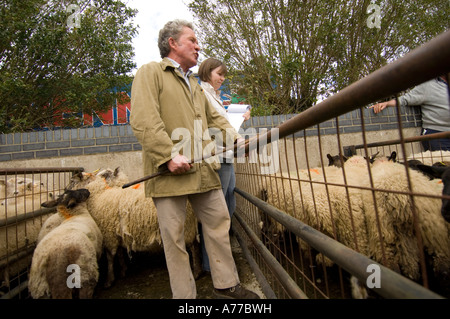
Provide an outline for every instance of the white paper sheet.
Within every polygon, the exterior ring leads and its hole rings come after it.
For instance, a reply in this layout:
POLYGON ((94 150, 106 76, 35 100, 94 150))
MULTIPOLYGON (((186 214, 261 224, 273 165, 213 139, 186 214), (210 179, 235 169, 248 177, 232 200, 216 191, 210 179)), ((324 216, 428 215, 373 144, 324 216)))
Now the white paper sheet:
POLYGON ((236 131, 238 131, 244 120, 243 114, 247 111, 247 107, 249 107, 249 105, 241 104, 230 104, 227 109, 228 114, 227 114, 231 125, 235 128, 236 131))

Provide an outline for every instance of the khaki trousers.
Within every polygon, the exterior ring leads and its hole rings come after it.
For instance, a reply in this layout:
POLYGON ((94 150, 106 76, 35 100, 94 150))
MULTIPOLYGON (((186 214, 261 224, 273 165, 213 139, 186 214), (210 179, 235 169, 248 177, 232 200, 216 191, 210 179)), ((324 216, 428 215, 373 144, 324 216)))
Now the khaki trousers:
POLYGON ((230 288, 240 283, 235 263, 232 254, 229 238, 230 218, 225 200, 221 188, 202 193, 171 197, 153 198, 157 211, 158 219, 170 280, 171 289, 174 299, 196 299, 196 287, 189 261, 189 255, 186 249, 184 235, 184 226, 186 215, 187 200, 189 200, 196 216, 202 225, 205 246, 209 256, 212 280, 215 288, 220 289, 230 288))

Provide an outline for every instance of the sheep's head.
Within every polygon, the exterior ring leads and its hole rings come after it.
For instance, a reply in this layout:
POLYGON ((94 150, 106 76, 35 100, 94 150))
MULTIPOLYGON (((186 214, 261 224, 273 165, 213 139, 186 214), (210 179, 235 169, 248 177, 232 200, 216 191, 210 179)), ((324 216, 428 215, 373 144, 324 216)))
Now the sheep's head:
POLYGON ((112 187, 117 186, 121 186, 129 182, 127 175, 121 171, 119 167, 117 167, 117 168, 113 170, 108 168, 101 171, 97 173, 97 177, 98 176, 104 179, 108 186, 112 187))
MULTIPOLYGON (((450 196, 450 167, 431 166, 422 164, 417 165, 417 169, 423 172, 428 175, 438 178, 442 179, 443 187, 442 195, 450 196)), ((450 199, 444 198, 443 197, 442 202, 441 213, 445 220, 450 223, 450 199)))
POLYGON ((342 167, 342 163, 345 163, 348 159, 347 157, 341 154, 333 156, 331 154, 327 154, 327 159, 328 157, 329 162, 328 166, 333 166, 333 165, 338 167, 342 167))
POLYGON ((89 198, 90 194, 90 192, 86 189, 79 189, 75 190, 65 190, 65 191, 61 196, 60 194, 56 200, 54 200, 48 201, 41 204, 41 206, 48 208, 49 208, 61 205, 67 208, 73 208, 79 204, 80 203, 84 202, 89 198))
POLYGON ((396 162, 397 160, 397 154, 394 150, 393 152, 391 152, 390 156, 387 157, 388 162, 389 161, 396 162))
MULTIPOLYGON (((13 196, 24 195, 28 195, 34 193, 39 193, 46 190, 43 183, 39 181, 33 179, 20 177, 16 176, 8 179, 8 180, 0 180, 0 186, 6 188, 6 193, 7 197, 13 196)), ((3 189, 0 195, 4 195, 5 191, 3 189)))
POLYGON ((79 189, 85 186, 96 179, 96 175, 93 173, 80 172, 75 174, 71 177, 69 184, 66 186, 65 190, 79 189))

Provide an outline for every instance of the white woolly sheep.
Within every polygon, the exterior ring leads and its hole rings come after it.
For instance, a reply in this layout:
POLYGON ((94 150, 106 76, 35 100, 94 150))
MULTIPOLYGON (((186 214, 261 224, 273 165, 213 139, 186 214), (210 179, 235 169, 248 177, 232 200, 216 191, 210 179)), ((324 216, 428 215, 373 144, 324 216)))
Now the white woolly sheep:
MULTIPOLYGON (((282 182, 272 177, 266 181, 267 187, 271 184, 277 192, 267 191, 267 201, 285 211, 291 215, 351 248, 359 251, 364 254, 368 253, 366 222, 361 196, 358 190, 350 187, 345 189, 344 184, 357 186, 363 182, 359 179, 367 178, 368 173, 367 160, 362 157, 354 157, 344 164, 347 183, 344 183, 343 169, 333 166, 312 169, 308 172, 304 170, 299 172, 300 179, 296 180, 296 174, 289 174, 293 180, 286 179, 282 182), (283 188, 286 193, 284 197, 278 198, 276 194, 283 188), (356 231, 359 236, 354 236, 356 231)), ((367 292, 358 282, 355 277, 351 281, 353 298, 367 298, 367 292)), ((334 262, 320 253, 315 258, 317 263, 332 266, 334 262)), ((303 241, 299 241, 301 249, 308 249, 303 241)))
MULTIPOLYGON (((283 182, 273 177, 264 180, 267 186, 262 187, 268 190, 267 201, 271 204, 285 211, 292 216, 319 230, 327 235, 340 241, 352 248, 367 253, 367 245, 365 236, 354 237, 352 225, 359 231, 365 230, 365 219, 359 192, 356 188, 346 188, 342 185, 358 186, 362 184, 359 180, 368 177, 367 161, 362 157, 351 157, 344 165, 346 176, 346 183, 344 183, 343 169, 333 166, 311 169, 309 172, 305 170, 300 171, 298 181, 291 172, 292 181, 283 176, 283 182), (281 199, 276 195, 283 189, 286 193, 281 199), (276 191, 271 191, 272 186, 276 191)), ((333 265, 331 261, 325 257, 324 262, 329 266, 333 265)), ((319 255, 317 259, 323 260, 319 255)))
MULTIPOLYGON (((372 170, 377 204, 380 214, 379 219, 382 223, 383 239, 388 250, 390 250, 391 261, 400 267, 400 272, 414 280, 419 279, 419 247, 415 237, 414 220, 411 197, 406 194, 410 191, 405 166, 395 163, 385 162, 383 163, 375 163, 372 170)), ((436 180, 429 180, 426 176, 415 170, 409 170, 409 178, 414 195, 414 202, 417 220, 425 251, 431 257, 433 272, 438 277, 447 273, 450 268, 450 241, 449 230, 440 212, 442 203, 440 199, 431 196, 441 195, 443 190, 442 183, 436 180)), ((380 253, 380 249, 372 247, 372 254, 380 253)), ((381 260, 379 256, 375 256, 375 260, 381 260)), ((371 239, 371 243, 380 242, 371 239)), ((366 211, 372 207, 365 206, 366 211)))
POLYGON ((85 298, 92 298, 99 277, 98 264, 102 250, 102 234, 87 209, 86 201, 89 196, 89 191, 85 189, 68 190, 56 200, 43 203, 44 207, 57 207, 58 212, 65 220, 45 236, 39 243, 34 252, 30 271, 28 288, 33 299, 44 298, 60 299, 85 298), (75 268, 75 282, 69 280, 70 266, 75 268))
MULTIPOLYGON (((345 176, 341 169, 332 166, 314 169, 321 173, 312 175, 310 180, 306 179, 305 182, 291 181, 286 179, 282 182, 283 188, 288 194, 280 201, 273 193, 278 193, 281 187, 276 185, 275 192, 267 191, 268 202, 350 247, 414 280, 419 279, 419 254, 417 242, 414 235, 410 196, 400 194, 396 192, 409 192, 405 166, 380 158, 370 165, 372 180, 369 178, 367 160, 359 156, 353 156, 344 163, 345 176), (377 211, 374 205, 374 196, 377 204, 377 211), (380 234, 377 226, 380 222, 380 234), (355 230, 359 236, 354 237, 355 230), (377 191, 371 192, 372 187, 377 191)), ((420 233, 424 241, 424 248, 432 259, 432 267, 436 276, 445 275, 450 267, 450 240, 447 227, 440 213, 440 200, 429 196, 424 197, 415 197, 420 233)), ((409 170, 413 192, 420 194, 437 195, 442 192, 442 185, 429 179, 416 171, 409 170)), ((326 266, 332 266, 331 261, 318 255, 316 259, 318 263, 324 262, 326 266)), ((274 184, 274 178, 270 177, 270 182, 274 184)), ((269 190, 268 186, 262 186, 269 190)))
POLYGON ((0 199, 2 199, 2 205, 6 204, 5 203, 5 199, 14 199, 14 197, 22 194, 34 192, 40 192, 46 190, 43 183, 37 180, 31 178, 27 178, 16 176, 17 177, 12 177, 6 180, 0 180, 0 199))
POLYGON ((4 199, 14 195, 15 191, 15 184, 10 181, 11 180, 6 180, 2 179, 1 181, 0 179, 0 199, 4 199))
MULTIPOLYGON (((414 280, 418 280, 420 276, 419 267, 419 249, 413 225, 413 217, 411 203, 411 197, 406 194, 410 191, 406 169, 403 165, 384 160, 376 160, 371 168, 372 184, 367 181, 360 186, 377 189, 373 192, 361 189, 362 200, 364 213, 367 220, 369 240, 369 256, 379 262, 384 263, 390 268, 397 271, 414 280), (381 235, 377 228, 377 223, 380 223, 381 235), (375 211, 374 196, 377 204, 377 211, 375 211)), ((414 196, 420 235, 423 240, 425 251, 431 257, 433 271, 436 277, 445 276, 450 266, 450 246, 448 230, 440 214, 440 200, 431 196, 438 195, 442 192, 442 185, 436 181, 430 181, 427 177, 412 168, 409 172, 409 178, 411 182, 412 192, 416 194, 425 194, 425 196, 414 196)))
MULTIPOLYGON (((101 230, 104 237, 104 245, 108 262, 108 272, 105 287, 111 286, 114 280, 114 258, 120 247, 127 249, 128 253, 135 252, 162 252, 163 248, 155 206, 151 198, 146 198, 143 187, 135 188, 121 188, 127 181, 124 174, 119 172, 118 167, 114 172, 110 170, 105 170, 95 175, 84 173, 73 175, 70 188, 85 187, 92 193, 87 203, 89 211, 101 230)), ((200 264, 198 260, 197 221, 189 204, 188 205, 185 226, 185 243, 193 249, 194 276, 198 276, 200 264)), ((122 268, 122 275, 125 269, 122 268)))
MULTIPOLYGON (((35 243, 42 224, 48 216, 43 216, 16 222, 14 221, 28 215, 32 216, 32 211, 40 209, 40 203, 52 197, 52 193, 47 193, 45 188, 37 181, 32 182, 18 178, 12 178, 7 181, 11 190, 11 197, 3 200, 0 205, 0 220, 8 220, 8 224, 0 229, 0 258, 11 257, 17 250, 29 247, 35 243), (14 185, 17 181, 17 186, 14 185)), ((0 275, 0 279, 5 281, 5 285, 9 286, 9 281, 10 275, 14 275, 29 266, 31 258, 27 257, 13 262, 10 261, 8 265, 0 275)))
MULTIPOLYGON (((96 173, 80 173, 72 177, 69 184, 65 189, 80 188, 85 186, 96 179, 98 174, 103 180, 106 187, 120 186, 128 182, 128 177, 117 168, 115 171, 109 169, 101 170, 99 169, 94 172, 96 173)), ((38 236, 37 243, 48 233, 59 225, 64 221, 64 217, 57 213, 49 217, 42 226, 38 236)), ((137 188, 141 185, 138 185, 133 188, 137 188)))

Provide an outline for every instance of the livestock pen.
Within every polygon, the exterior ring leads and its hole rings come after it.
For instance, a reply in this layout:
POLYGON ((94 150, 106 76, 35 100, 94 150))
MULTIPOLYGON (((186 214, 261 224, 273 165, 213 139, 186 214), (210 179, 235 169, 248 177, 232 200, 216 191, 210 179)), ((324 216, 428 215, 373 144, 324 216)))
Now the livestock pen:
POLYGON ((27 295, 22 296, 21 292, 26 291, 28 280, 28 273, 32 255, 36 244, 37 237, 43 223, 56 209, 42 208, 41 203, 55 197, 63 192, 73 174, 84 170, 79 167, 56 168, 48 167, 46 168, 6 168, 0 169, 1 180, 0 185, 0 282, 0 298, 26 298, 27 295))
MULTIPOLYGON (((375 72, 309 109, 282 122, 273 123, 268 131, 245 130, 244 134, 252 141, 248 144, 249 156, 236 158, 236 178, 237 208, 232 221, 233 231, 267 298, 434 298, 449 297, 449 223, 444 223, 438 207, 445 196, 438 191, 443 189, 438 180, 420 179, 418 172, 407 169, 409 157, 426 162, 426 156, 419 143, 424 138, 450 137, 450 132, 423 137, 415 130, 404 129, 407 115, 398 108, 392 110, 392 129, 397 136, 388 135, 370 128, 377 119, 366 106, 401 92, 450 70, 450 32, 447 32, 393 63, 375 72), (360 128, 357 139, 347 139, 344 121, 355 121, 360 128), (337 160, 341 167, 329 166, 327 155, 346 155, 348 162, 337 160), (387 157, 392 157, 394 153, 396 162, 406 162, 394 175, 387 157), (399 181, 403 181, 402 188, 389 188, 399 181), (421 185, 429 185, 428 189, 417 188, 421 185), (392 175, 381 175, 385 171, 392 175)), ((20 177, 44 182, 45 190, 38 183, 36 192, 40 202, 61 192, 68 184, 73 173, 84 169, 74 167, 68 168, 21 170, 1 170, 6 180, 17 180, 11 189, 17 190, 20 177)), ((3 276, 0 297, 6 298, 21 297, 20 291, 26 289, 28 260, 25 267, 13 275, 7 270, 23 256, 31 256, 34 246, 33 240, 26 239, 24 245, 10 244, 10 237, 3 236, 0 241, 16 247, 12 253, 0 254, 0 271, 3 276)), ((9 233, 20 224, 16 213, 8 218, 0 218, 0 230, 9 233)), ((40 227, 49 212, 35 205, 29 211, 34 221, 40 227)), ((431 162, 448 161, 446 152, 438 152, 430 158, 431 162)), ((12 200, 17 196, 1 191, 12 200)), ((6 201, 6 205, 13 207, 17 204, 6 201)), ((18 234, 18 229, 11 233, 18 234)))
POLYGON ((405 135, 404 119, 398 106, 393 112, 392 128, 398 133, 395 138, 386 139, 384 132, 371 132, 366 128, 376 121, 368 106, 383 99, 399 95, 403 91, 450 71, 450 32, 446 32, 400 59, 378 70, 320 103, 265 132, 247 132, 249 157, 236 159, 236 178, 237 210, 233 223, 233 229, 264 287, 266 295, 275 298, 438 298, 450 296, 450 224, 443 219, 440 209, 443 197, 441 180, 431 180, 408 166, 408 160, 414 159, 430 164, 450 161, 449 152, 424 153, 420 141, 425 139, 450 138, 450 131, 426 136, 405 135), (345 135, 340 123, 350 118, 358 121, 361 127, 360 142, 345 145, 345 135), (328 154, 341 156, 337 166, 329 166, 328 154), (350 159, 345 164, 343 155, 350 159), (331 121, 332 125, 320 126, 331 121), (307 134, 315 129, 316 134, 307 134))

